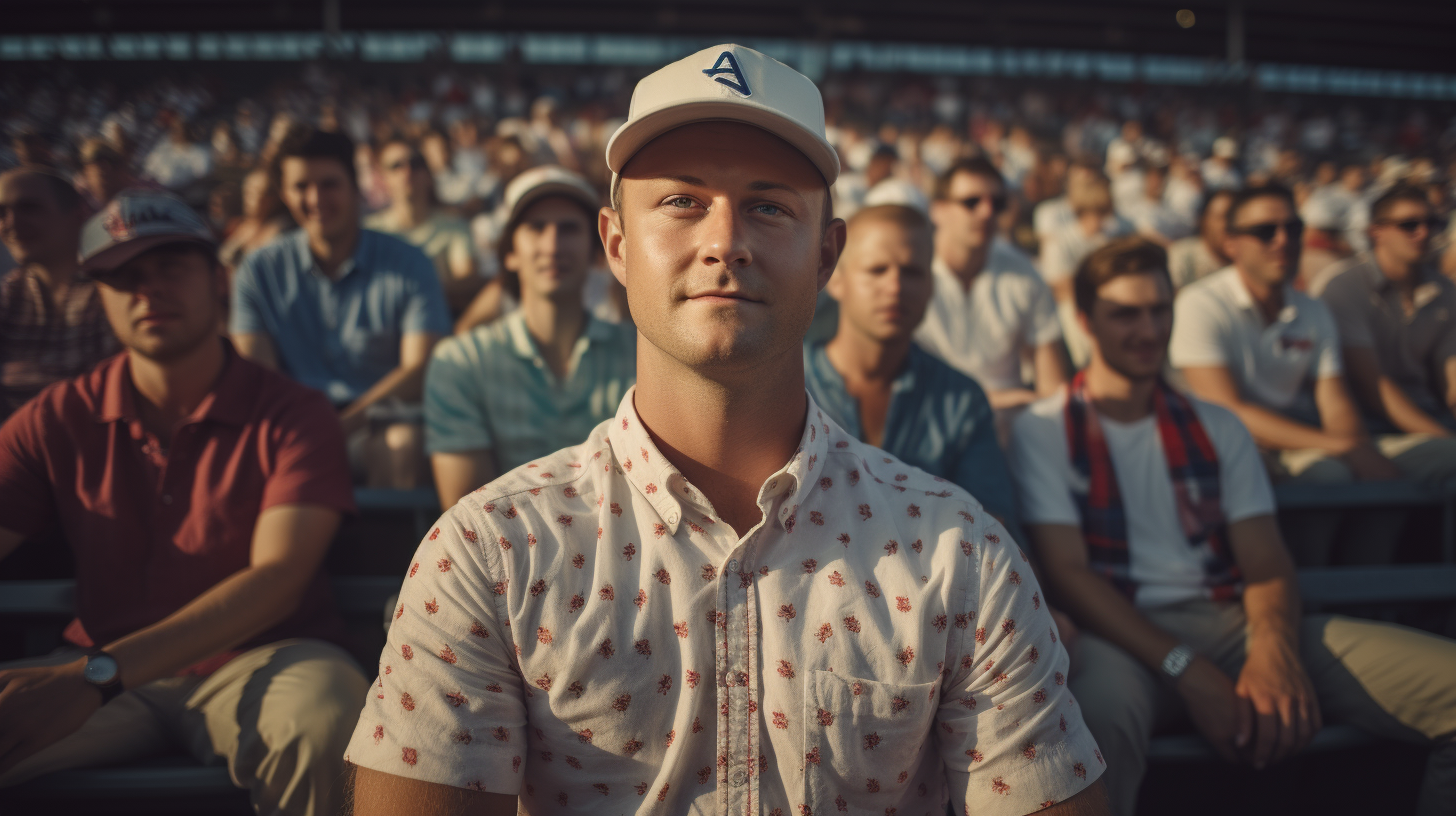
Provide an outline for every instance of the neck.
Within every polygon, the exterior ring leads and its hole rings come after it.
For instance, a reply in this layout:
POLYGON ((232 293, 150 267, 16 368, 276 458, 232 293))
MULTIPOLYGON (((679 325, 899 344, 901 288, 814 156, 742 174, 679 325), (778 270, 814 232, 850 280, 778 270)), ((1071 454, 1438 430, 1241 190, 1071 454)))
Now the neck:
POLYGON ((986 264, 991 248, 991 241, 978 246, 969 246, 964 244, 937 240, 936 257, 950 269, 967 289, 986 264))
POLYGON ((559 303, 547 297, 524 295, 520 307, 528 332, 536 344, 539 352, 558 377, 564 377, 577 341, 584 330, 587 320, 579 291, 575 298, 568 298, 559 303))
POLYGON ((763 518, 756 501, 763 483, 790 460, 803 433, 807 403, 801 349, 796 346, 749 369, 723 374, 702 372, 681 364, 639 336, 635 405, 639 416, 663 454, 705 495, 722 518, 742 536, 763 518))
POLYGON ((1086 384, 1088 397, 1100 414, 1119 422, 1133 422, 1146 416, 1153 411, 1153 395, 1157 385, 1157 378, 1132 379, 1111 368, 1096 352, 1087 370, 1086 384))
POLYGON ((1236 267, 1241 281, 1267 323, 1274 321, 1284 306, 1284 288, 1282 284, 1271 285, 1255 279, 1240 267, 1236 267))
POLYGON ((424 222, 430 214, 430 203, 427 196, 421 195, 399 199, 391 207, 396 221, 403 227, 407 229, 413 228, 424 222))
POLYGON ((359 243, 360 230, 356 225, 344 234, 337 236, 326 236, 309 232, 309 246, 315 260, 323 272, 330 277, 334 276, 343 264, 352 257, 359 243))
POLYGON ((144 422, 152 431, 165 439, 170 437, 171 431, 180 421, 190 416, 214 386, 226 362, 223 341, 219 338, 210 337, 196 348, 179 358, 165 362, 150 359, 133 350, 129 352, 131 380, 141 401, 140 407, 144 422))
POLYGON ((879 388, 887 388, 901 371, 908 356, 911 340, 909 336, 899 337, 886 341, 881 341, 856 331, 846 324, 841 312, 841 323, 837 333, 826 346, 826 352, 832 365, 845 380, 847 386, 866 385, 879 388))
POLYGON ((1372 254, 1379 268, 1396 288, 1408 294, 1418 286, 1420 281, 1419 266, 1419 260, 1409 262, 1391 257, 1391 253, 1378 246, 1372 250, 1372 254))

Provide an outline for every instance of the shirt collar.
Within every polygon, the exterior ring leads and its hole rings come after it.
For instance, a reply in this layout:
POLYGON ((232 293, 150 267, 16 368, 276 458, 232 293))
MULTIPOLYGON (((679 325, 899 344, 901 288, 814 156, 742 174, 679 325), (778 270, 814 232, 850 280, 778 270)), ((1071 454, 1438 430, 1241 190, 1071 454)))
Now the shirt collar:
MULTIPOLYGON (((1235 305, 1242 309, 1250 311, 1257 311, 1255 304, 1236 266, 1230 265, 1223 270, 1228 274, 1225 286, 1225 291, 1235 305)), ((1295 289, 1286 282, 1283 286, 1284 305, 1277 318, 1276 322, 1291 322, 1297 315, 1297 308, 1295 304, 1295 289)))
MULTIPOLYGON (((1420 282, 1413 291, 1414 306, 1418 310, 1437 298, 1441 292, 1440 274, 1431 263, 1421 263, 1418 268, 1420 282)), ((1374 291, 1385 296, 1394 288, 1394 284, 1383 271, 1372 253, 1361 253, 1359 264, 1367 282, 1374 291)))
MULTIPOLYGON (((526 324, 523 311, 517 309, 502 318, 508 337, 508 346, 517 356, 544 366, 544 362, 526 324)), ((603 342, 612 340, 615 331, 613 326, 587 313, 586 322, 581 335, 576 342, 577 352, 573 358, 579 357, 586 347, 595 342, 603 342)))
MULTIPOLYGON (((340 265, 337 277, 331 279, 335 282, 341 281, 355 270, 359 265, 359 261, 373 245, 371 230, 363 228, 361 224, 359 237, 353 254, 340 265)), ((299 260, 300 268, 325 279, 330 279, 321 269, 312 253, 307 232, 300 226, 296 231, 296 250, 299 260)))
MULTIPOLYGON (((253 404, 261 388, 259 367, 241 358, 227 338, 219 338, 224 346, 225 358, 222 371, 212 390, 205 396, 184 424, 214 421, 235 425, 245 425, 251 416, 253 404)), ((124 351, 105 363, 100 409, 96 420, 101 423, 141 420, 136 401, 135 390, 130 374, 130 356, 124 351)))
MULTIPOLYGON (((675 534, 684 521, 695 525, 699 519, 707 524, 719 523, 709 502, 658 449, 643 425, 635 408, 635 385, 624 396, 608 433, 608 439, 618 463, 627 479, 646 499, 662 518, 668 532, 675 534)), ((829 422, 811 396, 807 395, 806 421, 798 448, 786 463, 766 480, 759 492, 758 505, 767 515, 774 498, 786 495, 776 521, 791 531, 796 510, 814 483, 828 450, 829 422)))

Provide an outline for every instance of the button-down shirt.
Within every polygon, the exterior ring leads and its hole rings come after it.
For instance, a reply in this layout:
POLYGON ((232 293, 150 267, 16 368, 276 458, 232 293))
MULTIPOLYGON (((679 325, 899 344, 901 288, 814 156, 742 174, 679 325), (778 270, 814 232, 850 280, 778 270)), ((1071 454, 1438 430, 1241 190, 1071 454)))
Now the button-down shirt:
POLYGON ((944 813, 949 799, 972 814, 1023 814, 1074 795, 1099 775, 1103 763, 1065 684, 1067 660, 1027 562, 998 523, 964 492, 850 438, 810 401, 799 449, 757 494, 763 520, 741 537, 717 516, 709 501, 663 456, 639 420, 630 392, 615 415, 584 443, 527 465, 462 499, 424 539, 405 578, 378 676, 348 749, 348 760, 379 771, 453 786, 520 795, 529 812, 679 813, 944 813))
MULTIPOLYGON (((103 644, 162 620, 249 563, 257 516, 274 505, 307 504, 348 512, 354 505, 342 433, 333 409, 320 395, 237 355, 229 345, 226 365, 213 389, 177 428, 167 449, 142 426, 126 353, 113 357, 87 375, 56 386, 23 407, 0 428, 0 527, 27 535, 57 523, 76 558, 78 616, 65 631, 66 640, 80 646, 103 644)), ((308 586, 298 609, 272 629, 225 653, 187 669, 187 673, 206 674, 248 648, 287 638, 313 637, 339 641, 345 636, 324 575, 319 571, 308 586)))
POLYGON ((1226 367, 1243 397, 1306 424, 1319 425, 1320 419, 1314 396, 1314 386, 1318 379, 1342 374, 1338 329, 1328 309, 1322 303, 1285 285, 1283 310, 1267 325, 1236 269, 1231 266, 1181 289, 1175 301, 1175 319, 1169 347, 1170 364, 1177 368, 1202 367, 1226 367))
MULTIPOLYGON (((1016 502, 1006 457, 997 440, 992 411, 984 390, 974 381, 912 344, 901 371, 892 383, 889 406, 885 419, 881 448, 905 463, 948 480, 966 490, 1013 531, 1019 529, 1016 502)), ((843 377, 830 361, 824 344, 805 346, 805 385, 818 406, 839 426, 860 440, 865 437, 857 401, 846 389, 843 377)))
POLYGON ((1452 421, 1451 412, 1440 390, 1447 361, 1456 355, 1456 285, 1433 268, 1422 266, 1420 282, 1413 291, 1411 311, 1407 312, 1402 295, 1370 255, 1365 254, 1341 263, 1316 280, 1310 291, 1331 310, 1339 327, 1343 346, 1370 349, 1376 354, 1382 374, 1396 383, 1415 404, 1432 416, 1452 421))
POLYGON ((934 294, 914 338, 924 349, 975 380, 989 392, 1023 388, 1022 357, 1035 348, 1060 338, 1062 333, 1052 292, 1023 253, 999 240, 994 243, 984 269, 976 275, 968 291, 957 276, 938 258, 932 263, 934 294))
POLYGON ((439 279, 431 262, 421 251, 398 238, 362 228, 355 252, 332 279, 321 271, 311 251, 306 231, 299 229, 283 235, 246 258, 235 277, 230 330, 232 334, 267 334, 275 344, 282 369, 296 380, 324 392, 335 405, 347 405, 400 364, 401 339, 408 334, 449 334, 452 328, 439 279))
POLYGON ((633 326, 613 325, 589 316, 575 345, 564 379, 556 376, 541 355, 527 327, 523 313, 517 311, 487 325, 442 341, 436 348, 425 377, 424 408, 427 450, 431 453, 493 450, 501 470, 511 469, 586 439, 594 427, 613 416, 623 396, 635 381, 636 330, 633 326))
POLYGON ((83 281, 72 281, 64 302, 56 308, 47 287, 38 275, 21 266, 0 277, 0 421, 52 383, 79 376, 116 352, 118 345, 93 283, 83 281))

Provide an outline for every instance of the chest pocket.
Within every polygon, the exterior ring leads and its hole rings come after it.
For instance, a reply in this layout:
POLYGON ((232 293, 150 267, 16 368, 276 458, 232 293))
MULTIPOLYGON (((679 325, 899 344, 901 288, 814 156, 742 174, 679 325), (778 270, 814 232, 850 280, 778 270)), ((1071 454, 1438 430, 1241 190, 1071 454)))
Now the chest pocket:
POLYGON ((807 678, 803 713, 805 725, 805 800, 816 813, 884 814, 887 808, 933 794, 921 774, 925 752, 935 748, 931 728, 938 701, 938 683, 892 684, 853 678, 827 671, 815 671, 807 678))

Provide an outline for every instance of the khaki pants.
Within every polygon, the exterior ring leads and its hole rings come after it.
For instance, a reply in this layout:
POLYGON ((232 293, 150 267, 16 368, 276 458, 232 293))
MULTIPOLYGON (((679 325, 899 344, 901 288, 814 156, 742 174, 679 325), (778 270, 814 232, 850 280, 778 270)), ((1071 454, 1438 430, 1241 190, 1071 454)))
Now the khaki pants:
MULTIPOLYGON (((1324 511, 1301 513, 1284 527, 1291 552, 1299 566, 1318 567, 1336 563, 1351 565, 1378 565, 1392 562, 1406 516, 1406 511, 1363 509, 1353 513, 1324 511)), ((1399 469, 1406 478, 1422 483, 1439 484, 1456 477, 1456 438, 1445 438, 1422 434, 1374 436, 1374 443, 1399 469)), ((1355 482, 1354 475, 1343 461, 1318 450, 1298 449, 1272 452, 1266 455, 1266 465, 1273 480, 1331 484, 1355 482)))
MULTIPOLYGON (((370 685, 351 657, 339 647, 321 641, 296 639, 277 642, 245 652, 208 677, 187 676, 162 679, 125 692, 100 709, 78 731, 30 757, 0 777, 0 788, 57 770, 128 762, 181 749, 205 764, 227 763, 233 783, 248 790, 257 813, 320 816, 337 813, 342 801, 343 755, 370 685)), ((6 664, 8 668, 74 660, 73 654, 6 664)))
MULTIPOLYGON (((1431 747, 1417 812, 1421 816, 1456 813, 1456 641, 1395 625, 1338 616, 1305 616, 1300 634, 1301 659, 1315 689, 1324 722, 1351 724, 1382 737, 1431 747)), ((1111 643, 1085 632, 1077 638, 1069 682, 1083 716, 1107 761, 1104 780, 1115 814, 1133 815, 1151 738, 1156 733, 1191 727, 1179 695, 1163 678, 1111 643)), ((1152 623, 1173 634, 1236 679, 1244 663, 1247 637, 1244 608, 1237 602, 1192 601, 1143 611, 1152 623)))

